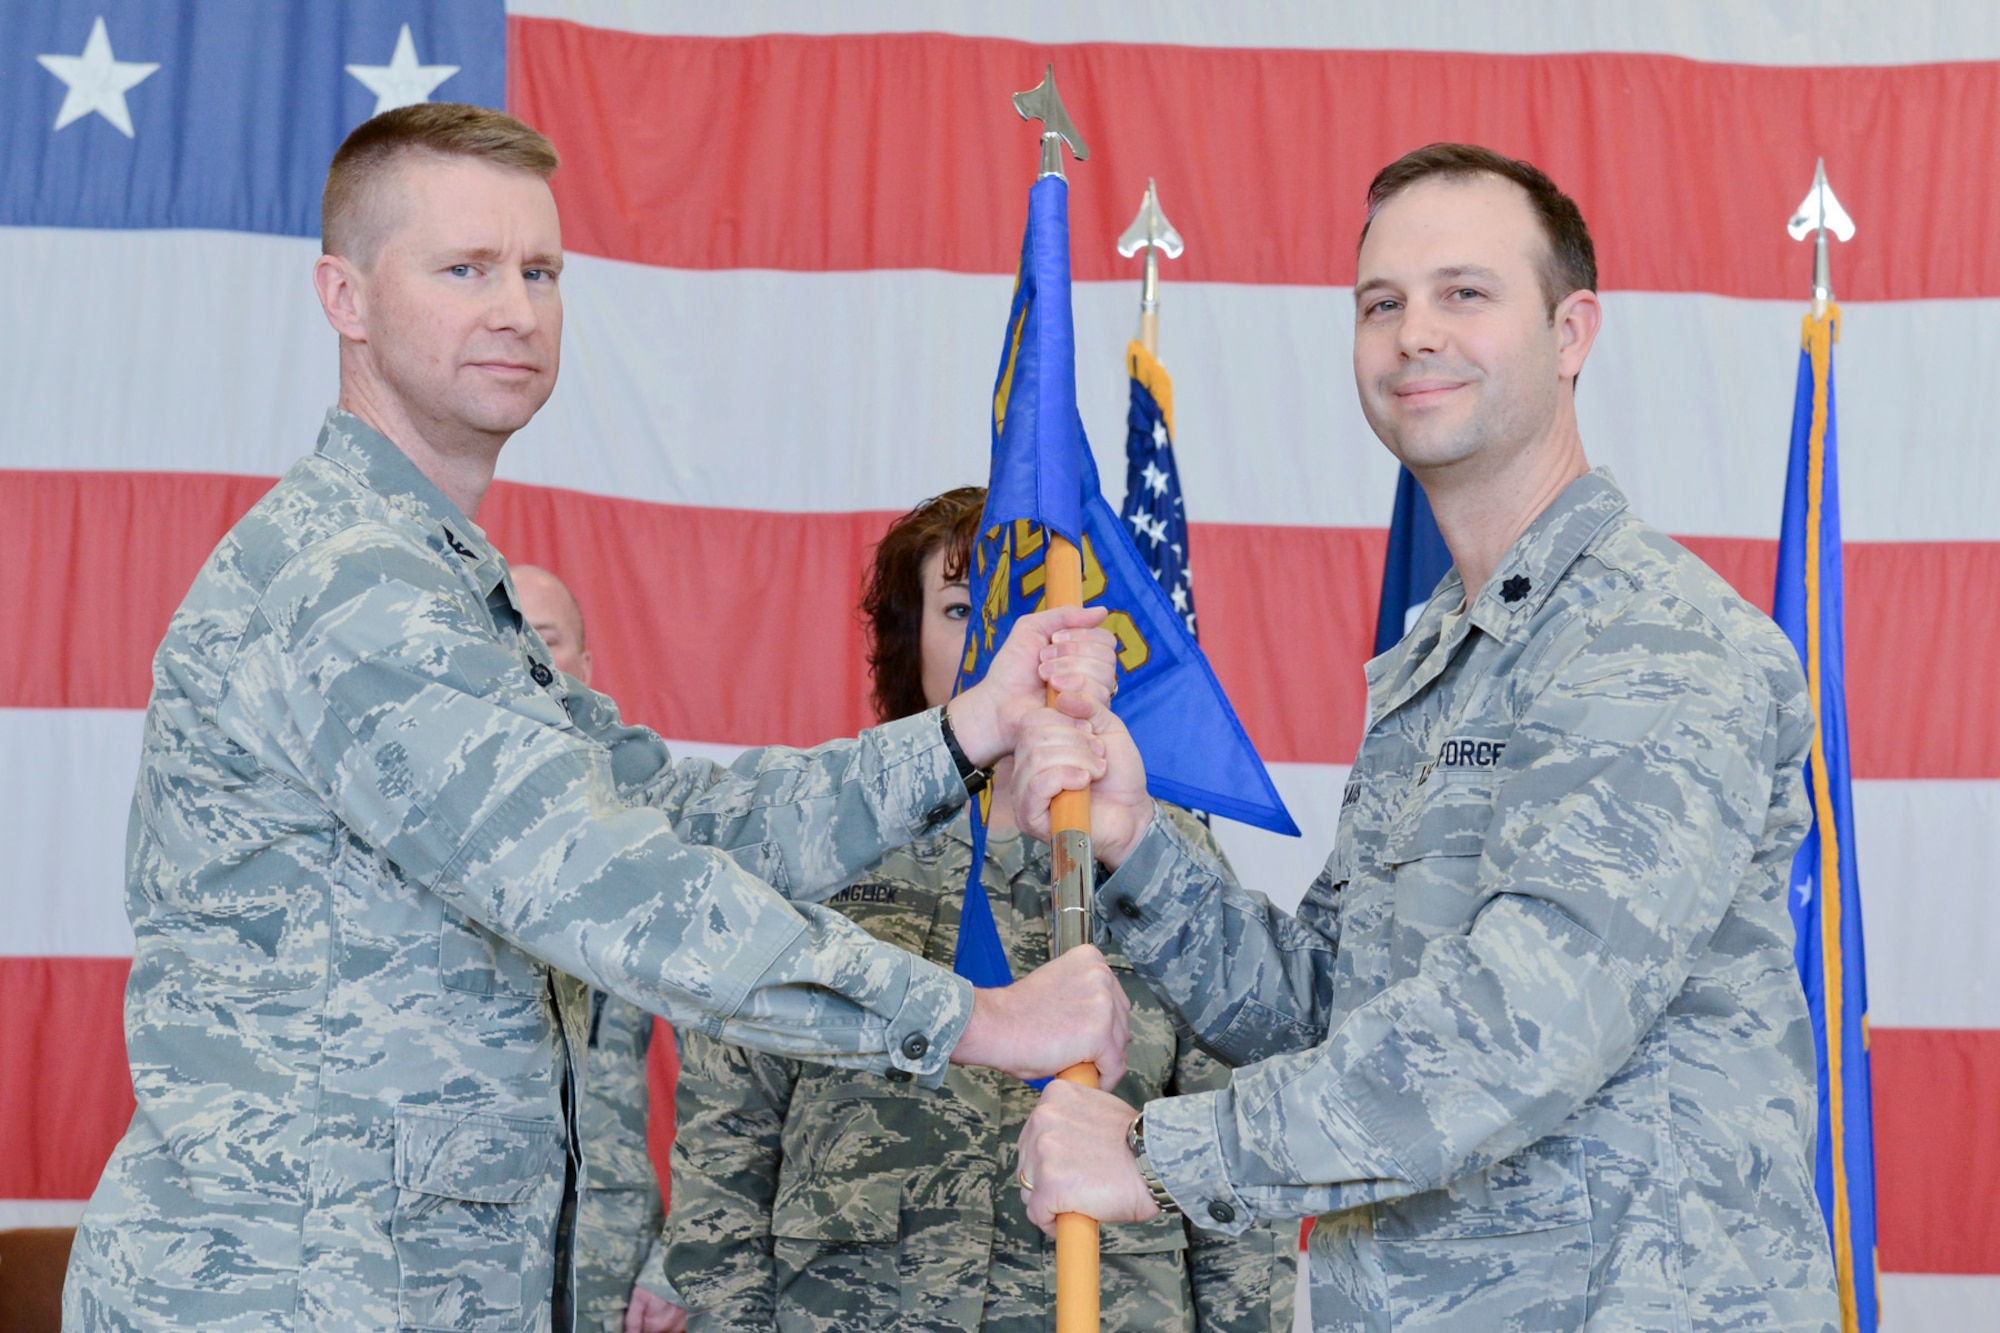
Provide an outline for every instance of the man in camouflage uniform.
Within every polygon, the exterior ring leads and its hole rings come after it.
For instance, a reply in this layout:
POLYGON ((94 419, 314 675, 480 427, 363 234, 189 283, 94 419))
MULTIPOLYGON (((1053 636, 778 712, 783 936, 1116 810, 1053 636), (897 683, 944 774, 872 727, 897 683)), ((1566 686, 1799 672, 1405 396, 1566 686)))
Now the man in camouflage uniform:
MULTIPOLYGON (((882 1089, 843 1071, 754 1052, 689 1032, 683 1036, 666 1271, 686 1298, 693 1333, 854 1333, 892 1329, 904 1333, 1043 1333, 1053 1309, 1053 1243, 1031 1224, 1012 1185, 1017 1133, 1037 1102, 1031 1085, 987 1070, 952 1070, 940 1089, 882 1089)), ((1190 1227, 1179 1216, 1104 1228, 1101 1236, 1102 1326, 1106 1333, 1290 1333, 1297 1266, 1297 1224, 1263 1224, 1233 1236, 1190 1227)), ((970 819, 963 814, 943 832, 891 853, 829 902, 876 937, 951 966, 972 852, 970 819)), ((1127 1073, 1115 1092, 1134 1108, 1151 1098, 1224 1086, 1228 1077, 1115 954, 1109 957, 1133 998, 1127 1073)), ((1016 975, 1049 956, 1049 859, 1047 849, 1010 829, 990 834, 985 881, 999 935, 1016 975)), ((1222 852, 1199 822, 1172 810, 1183 837, 1220 862, 1222 852)))
POLYGON ((136 942, 125 1017, 137 1108, 78 1229, 64 1301, 68 1329, 541 1329, 571 1321, 550 1295, 570 1265, 554 1243, 558 1216, 588 1170, 575 1132, 590 983, 698 1030, 880 1077, 936 1085, 949 1062, 979 1060, 1034 1075, 1089 1057, 1123 1068, 1125 995, 1096 951, 989 992, 866 935, 838 913, 785 900, 828 893, 893 847, 934 828, 966 799, 966 774, 1006 753, 1047 683, 1099 704, 1109 696, 1111 641, 1087 616, 1045 613, 1007 644, 986 695, 808 751, 755 751, 731 767, 673 761, 657 735, 621 723, 612 702, 555 671, 524 617, 506 563, 472 523, 503 444, 548 398, 561 339, 560 242, 547 140, 500 112, 434 103, 384 113, 350 135, 330 170, 316 285, 341 347, 341 396, 313 452, 236 526, 204 565, 157 653, 128 842, 128 900, 136 942))
POLYGON ((1073 1209, 1104 1218, 1144 1218, 1163 1200, 1200 1224, 1230 1232, 1260 1219, 1322 1214, 1309 1254, 1314 1322, 1326 1330, 1832 1330, 1838 1325, 1829 1244, 1813 1188, 1814 1052, 1786 907, 1788 869, 1809 821, 1800 766, 1815 724, 1796 656, 1778 630, 1689 553, 1633 516, 1608 474, 1587 469, 1574 414, 1574 384, 1598 327, 1594 259, 1576 207, 1535 169, 1465 145, 1432 145, 1378 175, 1359 260, 1355 370, 1370 424, 1424 484, 1456 564, 1403 642, 1368 666, 1369 722, 1342 804, 1334 853, 1294 920, 1246 890, 1145 802, 1134 752, 1121 740, 1093 802, 1099 855, 1118 870, 1096 893, 1108 936, 1204 1039, 1238 1067, 1227 1089, 1129 1107, 1068 1085, 1051 1088, 1022 1138, 1032 1216, 1073 1209))
MULTIPOLYGON (((591 990, 585 1078, 578 1106, 579 1135, 589 1166, 585 1187, 577 1198, 573 1225, 577 1327, 610 1333, 626 1333, 629 1315, 633 1333, 680 1333, 686 1322, 660 1264, 660 1233, 664 1215, 659 1183, 647 1146, 650 1104, 647 1066, 656 1024, 653 1014, 604 991, 591 990)), ((541 638, 553 666, 585 687, 591 684, 594 666, 581 605, 571 590, 549 570, 515 564, 512 573, 523 616, 541 638)))

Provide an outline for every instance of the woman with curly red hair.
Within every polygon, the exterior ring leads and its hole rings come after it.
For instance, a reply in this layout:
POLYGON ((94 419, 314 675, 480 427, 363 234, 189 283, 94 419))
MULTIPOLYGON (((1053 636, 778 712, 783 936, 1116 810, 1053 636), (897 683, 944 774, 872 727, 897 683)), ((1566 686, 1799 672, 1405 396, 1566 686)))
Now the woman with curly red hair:
MULTIPOLYGON (((817 1333, 874 1333, 883 1328, 1042 1333, 1052 1310, 1053 1245, 1027 1218, 1012 1180, 1016 1137, 1037 1099, 1033 1087, 987 1070, 954 1067, 936 1091, 784 1059, 683 1032, 665 1267, 689 1308, 689 1330, 809 1329, 817 1333)), ((970 486, 933 497, 894 522, 876 549, 861 608, 868 627, 874 704, 882 720, 918 713, 951 697, 972 610, 966 577, 986 492, 970 486)), ((1165 1216, 1143 1224, 1102 1228, 1102 1327, 1107 1330, 1290 1330, 1297 1231, 1264 1227, 1233 1239, 1165 1216)), ((969 812, 938 833, 891 854, 841 890, 830 903, 876 936, 951 966, 972 856, 969 812)), ((1014 829, 1010 759, 995 768, 983 882, 1011 969, 1019 976, 1049 957, 1048 850, 1014 829)), ((1203 1053, 1117 955, 1110 957, 1132 1000, 1128 1073, 1114 1091, 1137 1106, 1156 1096, 1222 1086, 1228 1071, 1203 1053)), ((1177 811, 1187 830, 1221 856, 1201 824, 1177 811)))

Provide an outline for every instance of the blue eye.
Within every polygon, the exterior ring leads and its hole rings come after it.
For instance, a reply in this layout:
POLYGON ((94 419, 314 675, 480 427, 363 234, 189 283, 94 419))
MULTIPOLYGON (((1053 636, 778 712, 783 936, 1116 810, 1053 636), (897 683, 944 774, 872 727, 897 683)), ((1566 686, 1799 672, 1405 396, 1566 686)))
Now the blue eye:
POLYGON ((471 274, 471 266, 466 264, 457 264, 450 267, 449 272, 456 277, 465 277, 471 274))

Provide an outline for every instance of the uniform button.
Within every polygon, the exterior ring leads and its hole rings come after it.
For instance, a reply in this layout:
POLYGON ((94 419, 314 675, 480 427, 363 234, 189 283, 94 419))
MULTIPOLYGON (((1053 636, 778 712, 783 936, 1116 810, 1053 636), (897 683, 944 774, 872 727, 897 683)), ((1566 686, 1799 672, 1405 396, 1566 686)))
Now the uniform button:
POLYGON ((537 685, 544 687, 548 686, 553 679, 553 674, 550 668, 540 661, 531 662, 530 671, 531 676, 537 685))
POLYGON ((908 1071, 892 1068, 887 1073, 887 1079, 894 1083, 908 1083, 912 1081, 914 1076, 908 1071))
POLYGON ((921 1033, 910 1033, 901 1044, 901 1052, 905 1058, 914 1061, 921 1060, 927 1053, 929 1044, 926 1036, 921 1033))
POLYGON ((1122 915, 1130 919, 1137 920, 1143 915, 1142 909, 1133 898, 1126 896, 1118 899, 1116 903, 1117 908, 1122 915))
POLYGON ((1209 1202, 1207 1209, 1209 1215, 1216 1223, 1225 1225, 1233 1222, 1235 1215, 1235 1209, 1226 1202, 1219 1200, 1209 1202))

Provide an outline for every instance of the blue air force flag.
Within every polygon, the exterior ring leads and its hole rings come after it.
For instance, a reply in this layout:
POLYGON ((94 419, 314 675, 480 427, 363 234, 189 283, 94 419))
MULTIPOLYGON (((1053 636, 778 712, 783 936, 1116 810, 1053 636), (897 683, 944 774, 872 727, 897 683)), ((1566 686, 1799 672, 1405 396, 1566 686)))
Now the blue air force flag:
POLYGON ((1773 616, 1801 655, 1819 724, 1805 774, 1814 822, 1794 861, 1789 905, 1796 929, 1795 958, 1809 1005, 1815 1038, 1819 1089, 1816 1184, 1832 1242, 1845 1333, 1873 1333, 1877 1326, 1876 1243, 1872 1111, 1863 936, 1856 866, 1844 689, 1843 574, 1832 353, 1840 314, 1833 306, 1823 318, 1807 317, 1798 374, 1773 616))
MULTIPOLYGON (((1066 180, 1052 175, 1033 185, 1020 268, 994 391, 991 481, 969 576, 973 609, 957 688, 977 682, 1017 618, 1043 602, 1048 532, 1060 533, 1082 552, 1084 602, 1112 608, 1107 626, 1119 641, 1119 691, 1115 706, 1145 758, 1151 793, 1163 799, 1294 836, 1299 832, 1189 629, 1103 496, 1076 404, 1074 330, 1071 300, 1066 180)), ((978 875, 983 862, 984 825, 975 812, 975 855, 958 945, 957 970, 981 985, 1003 984, 1011 977, 978 875), (982 923, 986 938, 972 938, 982 923)))

